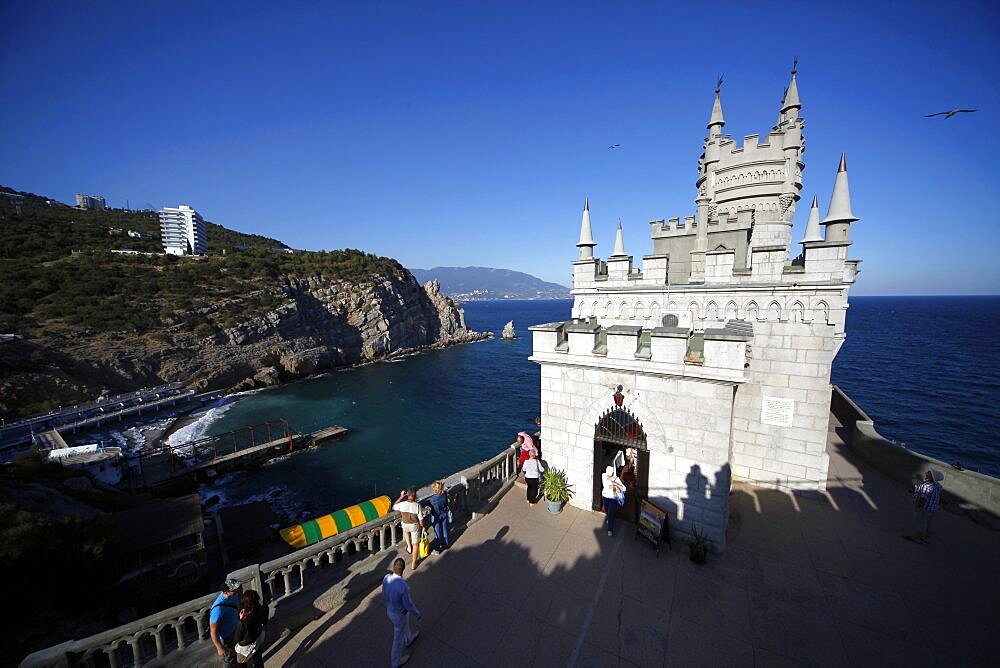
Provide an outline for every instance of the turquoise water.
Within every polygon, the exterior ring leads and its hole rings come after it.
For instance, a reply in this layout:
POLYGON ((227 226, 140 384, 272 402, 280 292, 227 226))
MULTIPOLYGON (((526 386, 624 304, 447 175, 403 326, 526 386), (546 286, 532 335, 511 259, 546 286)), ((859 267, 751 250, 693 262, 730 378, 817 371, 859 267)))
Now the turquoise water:
POLYGON ((527 360, 532 348, 528 325, 569 318, 571 301, 551 301, 470 303, 465 307, 470 328, 499 333, 506 321, 514 318, 518 336, 512 343, 496 339, 429 352, 386 363, 373 364, 246 395, 213 412, 198 430, 207 435, 218 434, 273 418, 285 418, 295 431, 310 431, 335 423, 351 430, 346 438, 269 463, 260 471, 225 475, 203 494, 219 493, 229 504, 263 498, 271 501, 276 510, 289 517, 321 515, 379 494, 396 495, 405 485, 422 485, 490 457, 512 442, 519 430, 534 429, 533 421, 539 413, 539 366, 527 360))
MULTIPOLYGON (((531 429, 539 410, 539 368, 528 359, 531 347, 529 325, 569 318, 571 301, 507 302, 472 302, 465 306, 470 328, 499 333, 506 321, 514 318, 519 338, 511 343, 495 339, 335 373, 238 398, 195 425, 195 433, 221 433, 270 418, 286 418, 295 430, 306 431, 336 423, 352 430, 345 439, 273 462, 260 471, 226 476, 205 493, 220 493, 231 504, 264 497, 285 517, 321 515, 379 494, 395 495, 403 486, 423 484, 497 454, 521 429, 531 429)), ((848 315, 848 337, 834 364, 833 378, 872 416, 881 434, 922 452, 994 475, 1000 474, 1000 452, 992 437, 1000 426, 1000 344, 993 334, 1000 325, 1000 299, 993 297, 945 298, 853 297, 848 315), (947 329, 927 325, 928 323, 976 323, 957 336, 947 329)))

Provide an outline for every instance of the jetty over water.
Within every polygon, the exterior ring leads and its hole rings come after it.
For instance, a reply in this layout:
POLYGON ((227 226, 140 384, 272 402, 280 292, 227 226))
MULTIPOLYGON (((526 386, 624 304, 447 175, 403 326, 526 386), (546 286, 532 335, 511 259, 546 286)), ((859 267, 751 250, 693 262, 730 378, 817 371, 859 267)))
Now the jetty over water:
MULTIPOLYGON (((860 424, 836 394, 827 437, 831 463, 825 492, 801 492, 736 482, 731 495, 727 550, 700 567, 692 563, 679 540, 658 555, 626 522, 617 522, 615 536, 606 537, 601 514, 566 507, 560 515, 549 515, 543 503, 530 509, 514 476, 515 452, 511 449, 446 479, 457 522, 452 548, 404 572, 424 619, 414 625, 422 633, 412 648, 412 666, 483 666, 538 665, 598 666, 707 665, 772 666, 993 665, 1000 614, 988 581, 1000 558, 1000 533, 968 518, 954 501, 937 516, 932 545, 917 545, 900 537, 911 529, 911 501, 905 485, 866 463, 851 446, 860 424)), ((274 665, 343 665, 346 656, 370 666, 387 662, 392 633, 378 586, 392 558, 404 554, 398 512, 267 563, 255 564, 230 574, 262 593, 273 609, 264 661, 274 665)), ((218 665, 208 634, 207 615, 214 593, 90 638, 70 641, 29 656, 21 666, 51 665, 69 659, 73 665, 218 665)))

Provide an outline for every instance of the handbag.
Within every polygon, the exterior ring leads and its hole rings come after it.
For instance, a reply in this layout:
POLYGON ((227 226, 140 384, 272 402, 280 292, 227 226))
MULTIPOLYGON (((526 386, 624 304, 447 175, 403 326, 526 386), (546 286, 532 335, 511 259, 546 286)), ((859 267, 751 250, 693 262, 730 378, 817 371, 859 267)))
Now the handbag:
POLYGON ((449 525, 453 524, 454 518, 453 520, 453 515, 452 511, 449 506, 447 510, 447 521, 448 525, 449 525))
POLYGON ((422 529, 420 535, 419 550, 419 554, 418 552, 420 558, 425 558, 429 555, 430 551, 430 542, 427 533, 426 529, 422 529))
POLYGON ((624 505, 625 501, 625 491, 622 489, 617 489, 616 494, 616 500, 620 505, 624 505))

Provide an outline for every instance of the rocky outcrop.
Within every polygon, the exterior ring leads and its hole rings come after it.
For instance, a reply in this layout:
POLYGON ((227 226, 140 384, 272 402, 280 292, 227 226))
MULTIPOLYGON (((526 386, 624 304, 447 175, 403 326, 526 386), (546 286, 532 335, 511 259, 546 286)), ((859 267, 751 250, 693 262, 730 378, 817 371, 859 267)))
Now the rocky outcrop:
POLYGON ((515 326, 513 320, 510 320, 504 327, 502 331, 501 336, 503 340, 512 340, 516 338, 515 326))
POLYGON ((442 293, 436 280, 420 286, 408 271, 388 276, 377 275, 362 283, 318 277, 283 277, 277 282, 284 298, 280 306, 202 339, 170 327, 138 336, 119 335, 87 336, 78 332, 47 340, 24 342, 36 358, 44 357, 49 364, 32 364, 30 373, 3 374, 0 368, 0 384, 7 416, 24 412, 16 409, 31 403, 33 388, 46 387, 49 394, 64 387, 65 404, 96 396, 103 390, 118 392, 165 382, 180 382, 205 390, 243 390, 273 385, 338 367, 377 360, 424 349, 477 340, 489 336, 468 330, 462 308, 442 293))

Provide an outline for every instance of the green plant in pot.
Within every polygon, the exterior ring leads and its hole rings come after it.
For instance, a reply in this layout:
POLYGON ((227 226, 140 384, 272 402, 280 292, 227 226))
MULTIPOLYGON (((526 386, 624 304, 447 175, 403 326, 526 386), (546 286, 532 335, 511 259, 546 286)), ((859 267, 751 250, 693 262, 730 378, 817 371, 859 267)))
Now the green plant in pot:
POLYGON ((549 512, 553 514, 557 514, 561 512, 562 508, 572 497, 574 493, 572 487, 569 483, 565 472, 559 469, 549 468, 543 472, 541 484, 543 493, 546 499, 549 512))
POLYGON ((709 546, 709 542, 707 533, 699 532, 696 527, 693 527, 692 535, 693 537, 690 546, 690 560, 697 564, 705 564, 709 546))

